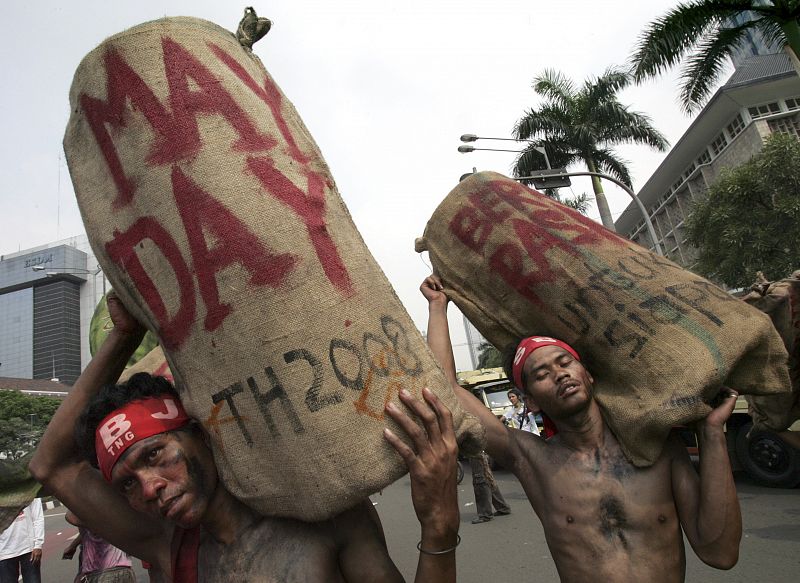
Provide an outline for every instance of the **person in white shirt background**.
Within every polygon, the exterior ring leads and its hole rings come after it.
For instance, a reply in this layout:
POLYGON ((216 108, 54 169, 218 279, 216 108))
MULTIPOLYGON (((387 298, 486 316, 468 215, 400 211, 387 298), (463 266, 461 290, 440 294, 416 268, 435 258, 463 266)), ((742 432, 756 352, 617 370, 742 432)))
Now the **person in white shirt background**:
POLYGON ((526 407, 521 393, 518 389, 514 388, 507 393, 512 405, 504 414, 502 422, 509 427, 539 435, 540 432, 533 413, 526 407))
POLYGON ((30 504, 23 509, 14 521, 0 536, 0 583, 17 583, 21 573, 23 583, 41 583, 41 575, 40 570, 43 544, 44 540, 44 518, 41 500, 36 497, 30 504))

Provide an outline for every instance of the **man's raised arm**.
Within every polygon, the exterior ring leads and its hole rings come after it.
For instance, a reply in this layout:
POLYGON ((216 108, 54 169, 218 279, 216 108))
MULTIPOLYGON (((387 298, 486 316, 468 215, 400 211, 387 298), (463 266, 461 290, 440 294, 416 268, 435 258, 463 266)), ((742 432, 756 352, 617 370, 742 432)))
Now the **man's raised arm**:
POLYGON ((708 565, 721 569, 730 569, 737 563, 742 532, 741 513, 726 445, 724 426, 733 411, 737 396, 736 392, 725 389, 727 393, 722 403, 709 414, 707 418, 698 424, 698 442, 700 453, 700 469, 699 478, 690 463, 682 445, 675 440, 669 445, 675 452, 672 464, 672 478, 675 500, 680 520, 687 538, 698 557, 708 565))
POLYGON ((51 420, 29 465, 30 473, 84 522, 92 530, 116 546, 152 562, 152 538, 164 534, 159 526, 147 523, 141 516, 130 508, 124 497, 105 482, 99 471, 91 466, 81 455, 74 438, 74 431, 80 415, 101 388, 117 381, 127 362, 142 340, 145 330, 125 309, 114 293, 108 295, 108 307, 114 326, 97 353, 79 378, 51 420))
POLYGON ((441 282, 438 277, 432 275, 425 279, 419 289, 428 302, 429 308, 429 316, 427 334, 427 342, 437 361, 444 371, 463 407, 480 420, 486 432, 487 444, 486 451, 502 463, 508 463, 509 448, 513 446, 507 428, 473 395, 457 383, 456 371, 447 317, 448 300, 441 282))

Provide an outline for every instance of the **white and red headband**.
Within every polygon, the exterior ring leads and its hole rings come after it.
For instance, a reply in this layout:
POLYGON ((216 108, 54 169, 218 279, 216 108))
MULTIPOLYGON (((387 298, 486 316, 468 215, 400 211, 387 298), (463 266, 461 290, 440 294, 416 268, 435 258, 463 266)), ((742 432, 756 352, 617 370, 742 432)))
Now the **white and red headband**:
POLYGON ((171 396, 159 396, 133 401, 107 415, 99 424, 95 433, 95 447, 99 467, 106 481, 110 482, 112 469, 123 453, 130 447, 142 439, 185 426, 191 420, 179 400, 171 396))
POLYGON ((519 344, 513 362, 512 372, 514 384, 520 389, 524 391, 522 379, 523 368, 525 363, 528 358, 535 350, 548 346, 557 346, 565 350, 573 356, 576 360, 580 361, 580 358, 576 350, 563 341, 544 336, 534 336, 523 339, 519 344))

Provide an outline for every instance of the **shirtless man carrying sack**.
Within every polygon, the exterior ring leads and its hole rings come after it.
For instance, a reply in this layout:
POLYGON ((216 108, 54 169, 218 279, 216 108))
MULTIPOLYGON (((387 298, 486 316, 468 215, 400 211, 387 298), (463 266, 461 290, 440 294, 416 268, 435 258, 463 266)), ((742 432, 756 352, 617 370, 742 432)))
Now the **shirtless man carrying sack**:
MULTIPOLYGON (((87 528, 124 551, 151 564, 154 570, 175 583, 208 581, 311 582, 399 582, 403 579, 388 554, 379 518, 368 499, 329 520, 315 523, 261 516, 232 496, 220 481, 206 437, 199 425, 187 416, 173 386, 165 379, 140 372, 123 385, 113 385, 144 335, 144 328, 130 315, 113 293, 107 301, 114 328, 53 417, 30 464, 30 472, 67 506, 87 528)), ((410 468, 413 502, 421 524, 420 557, 415 581, 455 583, 455 549, 458 543, 459 514, 456 493, 456 442, 450 413, 430 391, 423 390, 424 403, 401 391, 401 401, 423 422, 421 427, 392 404, 385 410, 409 436, 413 449, 386 428, 385 435, 410 468)))
POLYGON ((625 458, 619 444, 604 421, 592 394, 593 379, 575 350, 557 339, 534 336, 521 341, 510 354, 505 371, 523 393, 530 408, 548 415, 559 432, 547 441, 535 434, 505 428, 474 396, 457 385, 446 312, 448 301, 438 277, 430 276, 419 288, 429 304, 428 342, 466 409, 480 418, 487 432, 487 452, 516 475, 541 522, 561 581, 578 583, 594 581, 667 583, 685 580, 684 533, 697 556, 709 566, 730 570, 737 562, 742 529, 741 515, 726 448, 723 426, 734 408, 736 393, 728 390, 722 403, 696 427, 701 454, 699 477, 677 437, 671 436, 658 460, 648 468, 637 468, 625 458))

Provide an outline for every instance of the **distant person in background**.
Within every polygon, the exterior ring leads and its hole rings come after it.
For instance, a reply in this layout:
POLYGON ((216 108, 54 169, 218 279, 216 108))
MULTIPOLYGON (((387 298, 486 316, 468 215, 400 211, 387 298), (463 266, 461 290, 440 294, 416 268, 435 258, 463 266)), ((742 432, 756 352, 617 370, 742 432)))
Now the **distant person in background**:
POLYGON ((41 583, 41 575, 40 571, 43 545, 44 541, 44 519, 41 500, 36 498, 22 510, 15 520, 0 536, 0 583, 17 583, 21 574, 23 583, 41 583))
POLYGON ((504 414, 502 421, 505 426, 512 428, 517 429, 539 435, 539 429, 535 420, 534 414, 525 404, 522 394, 518 389, 514 388, 507 393, 512 405, 504 414))
POLYGON ((94 534, 86 528, 81 527, 78 534, 64 551, 62 558, 71 560, 78 546, 82 546, 79 558, 79 571, 75 581, 81 583, 136 583, 136 578, 131 566, 131 561, 129 556, 121 550, 94 534))
POLYGON ((472 520, 472 524, 478 524, 488 522, 495 516, 507 515, 511 513, 511 509, 504 499, 498 487, 491 470, 487 455, 482 451, 479 456, 469 458, 471 468, 476 507, 479 516, 472 520))

